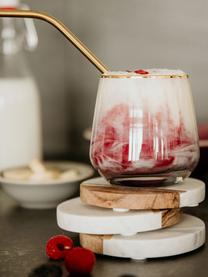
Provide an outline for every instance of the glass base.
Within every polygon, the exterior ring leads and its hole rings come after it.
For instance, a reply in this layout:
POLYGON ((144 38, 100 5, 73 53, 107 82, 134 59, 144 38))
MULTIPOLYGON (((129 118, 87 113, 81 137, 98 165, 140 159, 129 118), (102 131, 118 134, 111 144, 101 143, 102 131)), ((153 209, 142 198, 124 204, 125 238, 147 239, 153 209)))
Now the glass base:
POLYGON ((140 187, 149 186, 155 186, 168 185, 172 185, 178 183, 183 182, 184 179, 190 176, 191 172, 187 170, 183 170, 185 171, 178 171, 171 173, 167 174, 161 174, 141 175, 137 176, 133 175, 128 175, 120 177, 109 178, 108 180, 111 184, 123 186, 137 187, 142 186, 140 187))

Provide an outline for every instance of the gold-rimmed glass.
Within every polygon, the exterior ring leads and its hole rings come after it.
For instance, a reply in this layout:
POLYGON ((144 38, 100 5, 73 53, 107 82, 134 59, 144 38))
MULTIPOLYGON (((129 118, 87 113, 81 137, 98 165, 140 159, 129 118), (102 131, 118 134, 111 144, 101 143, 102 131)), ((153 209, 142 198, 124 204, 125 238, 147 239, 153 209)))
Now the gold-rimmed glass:
POLYGON ((197 164, 199 157, 198 136, 197 132, 195 115, 188 75, 181 71, 159 70, 151 70, 145 74, 137 74, 133 72, 110 72, 103 74, 100 80, 99 85, 94 117, 90 154, 92 164, 106 179, 115 184, 136 186, 143 185, 154 185, 165 183, 176 182, 188 177, 197 164))

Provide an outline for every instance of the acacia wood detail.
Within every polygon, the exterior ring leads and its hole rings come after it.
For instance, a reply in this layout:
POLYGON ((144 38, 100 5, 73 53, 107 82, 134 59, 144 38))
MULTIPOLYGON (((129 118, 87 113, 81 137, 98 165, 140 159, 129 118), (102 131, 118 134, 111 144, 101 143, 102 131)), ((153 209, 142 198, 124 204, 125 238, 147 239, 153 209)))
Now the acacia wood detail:
POLYGON ((80 195, 81 201, 87 204, 99 207, 108 208, 119 208, 139 210, 149 210, 151 209, 155 210, 162 209, 174 209, 180 207, 180 195, 181 191, 177 190, 165 189, 149 187, 127 187, 111 185, 104 185, 86 184, 86 181, 85 184, 81 184, 80 189, 80 195))

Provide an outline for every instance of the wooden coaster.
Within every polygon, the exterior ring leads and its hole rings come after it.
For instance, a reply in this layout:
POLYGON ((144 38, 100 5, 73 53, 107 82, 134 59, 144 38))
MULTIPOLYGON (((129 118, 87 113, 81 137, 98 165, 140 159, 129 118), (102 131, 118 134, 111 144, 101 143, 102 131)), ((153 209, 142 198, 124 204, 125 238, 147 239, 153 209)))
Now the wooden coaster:
POLYGON ((80 195, 82 202, 95 206, 99 207, 108 208, 114 208, 133 209, 137 210, 162 209, 168 209, 192 206, 196 206, 205 199, 205 184, 201 181, 196 179, 190 178, 187 179, 183 182, 178 184, 174 184, 170 186, 156 187, 128 187, 113 185, 109 184, 103 177, 96 178, 90 179, 82 183, 80 187, 80 195))
POLYGON ((160 230, 148 232, 140 233, 130 237, 125 237, 120 235, 104 236, 81 234, 80 237, 80 242, 82 246, 91 250, 96 253, 101 254, 118 257, 130 258, 135 259, 140 259, 164 257, 182 254, 197 249, 205 243, 205 225, 203 221, 196 217, 184 214, 182 218, 181 222, 172 227, 160 230))
POLYGON ((102 208, 90 206, 82 203, 79 198, 75 198, 64 202, 58 205, 57 210, 57 220, 58 226, 62 229, 73 232, 81 233, 96 234, 112 234, 133 235, 139 232, 154 230, 174 225, 180 220, 181 214, 180 210, 178 209, 151 211, 139 211, 117 212, 110 210, 102 208))

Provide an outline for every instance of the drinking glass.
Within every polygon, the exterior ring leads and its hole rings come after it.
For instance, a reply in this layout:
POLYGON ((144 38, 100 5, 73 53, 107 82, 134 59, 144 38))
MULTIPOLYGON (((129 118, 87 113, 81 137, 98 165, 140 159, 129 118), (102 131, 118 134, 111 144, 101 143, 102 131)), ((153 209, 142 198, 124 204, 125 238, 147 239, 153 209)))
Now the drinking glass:
POLYGON ((132 72, 108 72, 102 75, 99 84, 98 92, 95 109, 91 142, 90 151, 90 155, 91 161, 95 169, 111 183, 115 184, 131 186, 150 185, 159 185, 163 183, 169 183, 178 182, 189 176, 197 164, 199 157, 198 135, 194 107, 188 77, 182 70, 151 69, 149 70, 139 70, 132 72))

